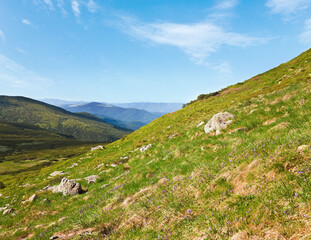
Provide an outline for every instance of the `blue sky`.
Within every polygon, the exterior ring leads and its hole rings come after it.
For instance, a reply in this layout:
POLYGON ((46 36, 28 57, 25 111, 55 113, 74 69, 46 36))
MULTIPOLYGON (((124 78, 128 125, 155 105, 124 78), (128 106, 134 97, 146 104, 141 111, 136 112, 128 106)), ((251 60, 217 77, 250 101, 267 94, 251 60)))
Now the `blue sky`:
POLYGON ((20 95, 38 99, 51 98, 70 100, 113 102, 134 102, 143 101, 166 102, 186 102, 196 98, 199 94, 212 92, 249 78, 279 65, 311 47, 311 0, 153 0, 1 0, 0 8, 0 94, 9 95, 20 95))

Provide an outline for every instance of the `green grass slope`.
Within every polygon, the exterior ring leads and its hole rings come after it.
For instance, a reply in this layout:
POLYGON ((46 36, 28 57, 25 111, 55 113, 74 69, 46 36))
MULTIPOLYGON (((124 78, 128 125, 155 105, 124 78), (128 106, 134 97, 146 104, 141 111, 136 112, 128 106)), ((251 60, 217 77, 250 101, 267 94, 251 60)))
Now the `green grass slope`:
POLYGON ((18 97, 0 96, 0 120, 15 123, 19 123, 31 125, 39 127, 55 133, 58 133, 72 136, 76 139, 88 141, 93 141, 110 142, 120 138, 125 134, 129 133, 129 131, 125 129, 115 127, 103 121, 87 116, 71 113, 57 107, 24 97, 18 97))
POLYGON ((311 239, 311 181, 310 177, 311 165, 310 137, 311 133, 311 49, 293 60, 267 72, 239 84, 234 85, 220 91, 218 95, 210 96, 196 101, 179 111, 164 116, 111 144, 107 145, 106 149, 86 154, 25 175, 19 174, 0 179, 6 187, 1 189, 0 206, 7 204, 15 211, 0 217, 0 238, 5 239, 49 239, 57 236, 63 239, 311 239), (49 174, 57 169, 68 172, 65 176, 80 182, 86 193, 73 196, 64 196, 40 190, 46 186, 58 184, 63 176, 50 178, 49 174), (235 116, 233 123, 218 136, 205 134, 202 126, 197 127, 202 120, 205 124, 215 113, 227 111, 235 116), (95 174, 101 176, 94 184, 88 184, 83 178, 95 174), (39 196, 33 203, 20 204, 35 193, 39 196), (153 144, 143 153, 138 148, 148 144, 153 144), (15 188, 29 182, 29 187, 15 188), (303 151, 297 151, 301 145, 306 145, 303 151), (70 168, 74 162, 79 165, 70 168))

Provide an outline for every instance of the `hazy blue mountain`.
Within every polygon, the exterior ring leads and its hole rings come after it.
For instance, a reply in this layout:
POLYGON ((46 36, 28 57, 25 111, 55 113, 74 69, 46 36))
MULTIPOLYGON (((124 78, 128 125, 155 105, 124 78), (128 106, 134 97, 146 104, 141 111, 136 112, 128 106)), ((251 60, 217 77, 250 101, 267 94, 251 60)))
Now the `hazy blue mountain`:
POLYGON ((64 105, 77 104, 85 104, 89 102, 81 101, 70 101, 66 100, 54 99, 37 99, 40 101, 56 106, 60 107, 64 105))
POLYGON ((157 114, 151 113, 146 111, 133 108, 124 108, 115 106, 108 104, 96 102, 84 104, 77 104, 67 105, 61 106, 65 109, 71 112, 86 112, 97 116, 103 119, 111 119, 127 123, 132 122, 140 122, 144 125, 161 116, 163 114, 157 114))
POLYGON ((111 103, 112 105, 121 107, 126 108, 134 108, 148 111, 149 112, 156 113, 160 113, 164 114, 176 111, 181 109, 183 105, 183 103, 163 103, 143 102, 135 102, 133 103, 111 103))

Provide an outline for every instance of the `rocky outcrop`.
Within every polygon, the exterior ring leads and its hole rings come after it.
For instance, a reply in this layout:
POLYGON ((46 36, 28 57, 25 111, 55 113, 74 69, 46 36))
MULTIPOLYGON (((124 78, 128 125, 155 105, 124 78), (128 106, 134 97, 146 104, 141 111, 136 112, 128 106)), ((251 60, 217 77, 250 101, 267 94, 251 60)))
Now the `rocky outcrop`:
POLYGON ((87 184, 94 183, 95 183, 98 178, 101 178, 97 175, 92 175, 85 178, 85 180, 89 183, 87 184))
POLYGON ((205 126, 204 129, 205 133, 210 133, 214 131, 216 131, 216 135, 219 135, 221 132, 221 130, 226 128, 232 122, 231 118, 232 120, 234 117, 233 115, 227 112, 222 112, 214 115, 205 126))
POLYGON ((52 192, 56 193, 58 192, 62 192, 64 196, 69 195, 73 195, 81 193, 82 191, 81 185, 73 180, 70 180, 66 178, 64 178, 60 181, 62 182, 58 185, 50 188, 48 189, 53 191, 52 192))

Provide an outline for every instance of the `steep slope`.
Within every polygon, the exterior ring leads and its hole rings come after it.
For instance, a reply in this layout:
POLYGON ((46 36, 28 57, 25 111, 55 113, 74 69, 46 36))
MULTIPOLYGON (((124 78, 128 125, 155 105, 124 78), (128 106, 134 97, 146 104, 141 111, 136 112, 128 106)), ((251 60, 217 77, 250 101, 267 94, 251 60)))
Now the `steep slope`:
POLYGON ((46 168, 27 176, 19 175, 9 178, 0 178, 6 187, 1 190, 0 207, 9 204, 8 208, 14 210, 0 218, 0 236, 4 239, 20 238, 22 237, 48 239, 53 236, 70 239, 251 239, 309 239, 311 235, 311 178, 310 148, 311 124, 311 49, 293 60, 278 67, 244 82, 234 85, 222 90, 217 94, 207 95, 179 111, 164 116, 98 151, 46 168), (42 190, 45 186, 59 184, 61 177, 47 178, 55 170, 68 172, 66 176, 79 182, 87 193, 71 196, 64 196, 42 190), (232 123, 218 135, 214 133, 206 134, 203 129, 204 125, 217 113, 226 111, 235 116, 232 123), (22 182, 29 182, 32 186, 17 192, 13 190, 22 182), (24 204, 19 204, 34 193, 38 194, 36 201, 24 204), (89 183, 83 178, 95 174, 99 176, 95 183, 89 183), (76 162, 76 167, 70 168, 76 162))
POLYGON ((20 97, 0 96, 0 120, 15 123, 21 123, 35 126, 57 133, 68 135, 80 140, 97 141, 110 142, 120 138, 130 131, 115 127, 103 121, 95 119, 91 119, 85 115, 74 114, 57 107, 24 97, 20 97))
POLYGON ((134 122, 141 122, 142 124, 146 124, 157 118, 161 116, 160 114, 156 114, 150 113, 144 110, 142 110, 131 108, 127 108, 117 107, 112 105, 94 102, 86 104, 65 105, 61 107, 65 109, 72 112, 87 112, 91 114, 93 114, 103 119, 106 118, 110 118, 127 123, 134 122))

